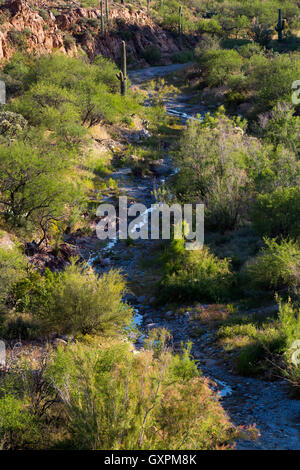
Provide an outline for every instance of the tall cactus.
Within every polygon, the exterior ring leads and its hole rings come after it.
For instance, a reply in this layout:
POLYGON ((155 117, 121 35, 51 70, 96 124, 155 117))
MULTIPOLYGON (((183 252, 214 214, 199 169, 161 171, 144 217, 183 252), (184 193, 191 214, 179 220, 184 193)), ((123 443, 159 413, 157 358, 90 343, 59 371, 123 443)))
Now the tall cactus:
POLYGON ((147 9, 149 12, 150 8, 150 0, 147 0, 147 9))
POLYGON ((276 27, 275 28, 278 34, 278 41, 282 41, 282 32, 284 28, 285 24, 285 19, 282 19, 281 10, 280 8, 278 11, 278 22, 276 27))
POLYGON ((179 36, 181 36, 183 31, 182 19, 183 17, 182 10, 182 6, 180 6, 179 9, 179 17, 178 32, 179 36))
POLYGON ((106 10, 106 20, 108 26, 109 23, 109 0, 105 0, 106 10))
POLYGON ((127 66, 126 49, 126 45, 125 41, 122 41, 121 58, 121 70, 117 76, 120 82, 120 89, 121 95, 125 95, 126 93, 127 70, 127 66))
POLYGON ((101 0, 100 3, 101 19, 101 34, 103 37, 104 33, 104 21, 103 6, 103 0, 101 0))

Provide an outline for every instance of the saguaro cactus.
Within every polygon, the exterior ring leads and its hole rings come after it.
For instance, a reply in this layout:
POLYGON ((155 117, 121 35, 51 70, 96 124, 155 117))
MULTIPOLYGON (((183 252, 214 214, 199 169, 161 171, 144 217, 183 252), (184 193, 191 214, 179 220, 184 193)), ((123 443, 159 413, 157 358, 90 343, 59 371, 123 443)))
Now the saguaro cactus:
POLYGON ((183 16, 182 11, 182 6, 180 6, 179 9, 179 22, 178 29, 178 33, 181 37, 183 31, 182 20, 183 16))
POLYGON ((120 89, 121 95, 125 95, 126 93, 127 70, 127 66, 126 49, 126 45, 125 41, 122 41, 121 58, 121 70, 117 76, 120 82, 120 89))
POLYGON ((278 34, 278 41, 282 41, 282 32, 284 28, 285 24, 285 20, 283 18, 282 20, 281 10, 280 8, 278 11, 278 22, 276 27, 275 28, 278 34))
POLYGON ((101 34, 103 37, 104 33, 104 21, 103 6, 103 0, 101 0, 100 3, 101 19, 101 34))

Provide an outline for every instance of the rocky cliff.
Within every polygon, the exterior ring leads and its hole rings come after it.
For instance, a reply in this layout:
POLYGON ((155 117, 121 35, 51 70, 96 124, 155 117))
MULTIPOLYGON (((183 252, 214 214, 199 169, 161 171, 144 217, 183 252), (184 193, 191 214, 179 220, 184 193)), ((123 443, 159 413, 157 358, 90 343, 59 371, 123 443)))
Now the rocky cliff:
POLYGON ((16 50, 20 50, 38 54, 49 53, 56 49, 71 55, 77 55, 82 49, 92 58, 98 54, 118 60, 120 52, 120 39, 126 39, 129 62, 145 62, 145 51, 155 48, 161 52, 161 63, 169 63, 171 55, 194 45, 197 38, 185 37, 180 39, 170 32, 164 30, 151 19, 143 9, 137 10, 120 4, 110 3, 110 27, 101 35, 101 19, 100 9, 90 8, 83 8, 72 2, 66 6, 48 2, 38 1, 11 0, 0 7, 0 59, 9 59, 16 50))

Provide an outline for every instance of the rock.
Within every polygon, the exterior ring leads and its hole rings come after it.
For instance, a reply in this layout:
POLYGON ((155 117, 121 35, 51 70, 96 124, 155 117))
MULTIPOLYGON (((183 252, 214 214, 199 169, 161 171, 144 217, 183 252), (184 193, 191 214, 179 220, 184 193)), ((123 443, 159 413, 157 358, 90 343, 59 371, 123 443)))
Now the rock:
POLYGON ((63 335, 58 338, 56 339, 61 339, 66 342, 72 342, 74 341, 74 337, 71 335, 63 335))
POLYGON ((32 256, 37 252, 39 248, 36 242, 34 240, 31 242, 26 243, 25 248, 25 254, 28 256, 32 256))
POLYGON ((137 297, 134 295, 130 293, 127 293, 124 297, 124 301, 129 303, 133 304, 137 302, 137 297))
POLYGON ((105 267, 110 265, 111 263, 111 259, 109 258, 106 258, 102 259, 100 263, 101 265, 101 266, 105 267))
MULTIPOLYGON (((132 58, 136 63, 140 60, 140 68, 148 65, 145 59, 140 58, 141 52, 150 47, 157 47, 161 53, 161 63, 170 63, 171 56, 184 48, 179 39, 169 34, 161 27, 155 23, 145 10, 137 10, 128 5, 119 5, 113 2, 110 8, 110 17, 116 28, 116 33, 108 33, 100 40, 98 34, 93 35, 85 34, 85 26, 82 26, 82 19, 92 19, 100 23, 100 12, 99 7, 89 8, 71 7, 67 4, 59 6, 59 15, 54 15, 47 4, 47 15, 40 15, 33 4, 24 0, 11 0, 5 3, 5 7, 9 12, 9 18, 1 25, 0 40, 0 59, 8 59, 15 53, 16 49, 8 44, 9 30, 13 29, 23 32, 25 28, 29 29, 31 34, 26 38, 27 51, 35 55, 48 54, 57 49, 66 54, 76 55, 83 46, 90 58, 100 54, 105 57, 109 57, 116 62, 120 57, 120 43, 117 37, 118 31, 129 33, 130 37, 128 44, 132 58), (64 42, 66 32, 73 35, 76 39, 72 45, 67 46, 64 42)), ((193 48, 198 41, 199 37, 188 39, 189 47, 193 48)), ((141 131, 140 138, 148 138, 151 133, 146 129, 141 131)))
POLYGON ((67 341, 64 340, 60 338, 55 338, 53 341, 54 348, 55 347, 63 347, 67 345, 67 341))
POLYGON ((141 296, 136 299, 138 301, 136 302, 142 303, 146 301, 146 296, 141 296))
POLYGON ((149 163, 149 169, 158 176, 164 176, 168 175, 171 171, 170 167, 166 164, 165 164, 163 159, 159 159, 161 160, 155 160, 149 163))
POLYGON ((146 335, 142 335, 135 341, 139 344, 143 344, 143 343, 145 336, 146 335))
POLYGON ((173 311, 168 311, 165 313, 165 317, 168 318, 169 318, 173 317, 174 313, 173 311))
POLYGON ((151 329, 158 328, 159 326, 159 324, 157 323, 150 323, 146 325, 146 328, 151 329))

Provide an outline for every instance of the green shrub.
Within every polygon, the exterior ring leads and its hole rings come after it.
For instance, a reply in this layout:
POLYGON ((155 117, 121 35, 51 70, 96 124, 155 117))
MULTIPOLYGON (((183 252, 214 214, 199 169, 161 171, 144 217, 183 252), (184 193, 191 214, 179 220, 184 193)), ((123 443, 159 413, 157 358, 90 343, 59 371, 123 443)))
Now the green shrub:
POLYGON ((230 290, 233 285, 233 276, 230 270, 230 265, 229 260, 225 259, 221 260, 209 252, 208 248, 204 246, 201 250, 193 251, 185 251, 182 240, 174 240, 164 257, 165 269, 165 273, 160 285, 158 293, 160 300, 164 302, 189 301, 197 300, 216 301, 223 300, 230 297, 230 290))
POLYGON ((31 34, 31 30, 27 28, 25 28, 21 31, 13 29, 11 29, 8 33, 8 37, 12 44, 21 49, 26 47, 27 43, 27 39, 29 38, 31 34))
POLYGON ((160 49, 159 49, 155 46, 150 46, 146 48, 143 53, 143 58, 151 65, 156 65, 160 62, 161 58, 161 54, 160 49))
POLYGON ((243 375, 255 375, 265 371, 270 365, 266 360, 267 358, 271 358, 273 354, 282 352, 285 345, 285 339, 280 330, 271 327, 258 332, 255 338, 250 343, 243 347, 239 353, 237 361, 237 372, 243 375))
POLYGON ((298 237, 300 234, 300 189, 297 187, 288 188, 284 187, 280 187, 269 194, 262 194, 258 195, 257 200, 253 208, 252 214, 253 226, 259 234, 271 237, 282 236, 287 236, 298 237))
POLYGON ((300 312, 290 301, 285 303, 281 301, 279 303, 279 314, 280 328, 282 332, 286 339, 287 348, 291 347, 292 343, 296 340, 300 340, 300 312))
POLYGON ((120 332, 131 319, 133 311, 121 301, 125 291, 125 281, 118 271, 112 270, 99 277, 92 268, 86 270, 84 265, 73 262, 63 271, 56 274, 47 271, 45 277, 41 277, 30 289, 31 300, 28 305, 28 309, 32 312, 34 318, 40 322, 41 328, 44 333, 53 333, 51 332, 78 334, 114 334, 120 332))
POLYGON ((9 395, 0 398, 0 450, 10 450, 31 449, 40 443, 40 435, 39 426, 35 416, 26 407, 26 403, 19 399, 9 395))
POLYGON ((59 394, 66 412, 68 429, 70 436, 69 444, 71 448, 80 449, 130 450, 149 449, 213 449, 223 445, 227 448, 237 434, 236 430, 229 425, 227 417, 204 380, 199 377, 195 363, 190 359, 188 350, 183 356, 172 356, 163 345, 158 346, 159 339, 156 335, 155 352, 151 350, 133 354, 127 343, 115 343, 85 346, 78 344, 57 352, 52 365, 48 368, 48 374, 59 394))
POLYGON ((22 115, 7 111, 2 111, 0 114, 0 134, 7 136, 12 138, 21 133, 26 128, 28 124, 26 120, 22 115))
POLYGON ((280 366, 280 371, 287 379, 292 386, 293 391, 299 396, 300 390, 300 364, 296 362, 299 361, 300 330, 300 310, 289 301, 285 303, 281 301, 279 303, 279 312, 280 330, 285 339, 285 345, 283 363, 283 368, 281 363, 280 366))
POLYGON ((238 52, 234 50, 216 50, 208 50, 203 54, 199 58, 200 65, 204 66, 206 70, 206 80, 209 86, 215 86, 222 85, 226 84, 232 75, 240 71, 242 64, 242 59, 238 52))
POLYGON ((67 51, 68 50, 72 48, 72 47, 76 42, 73 36, 69 33, 65 33, 63 40, 64 45, 67 51))
POLYGON ((195 49, 195 56, 197 60, 200 60, 200 57, 205 53, 210 50, 215 50, 220 49, 220 44, 219 40, 214 37, 213 37, 208 34, 203 34, 200 40, 195 49))
POLYGON ((41 19, 42 17, 44 21, 48 21, 49 17, 48 13, 46 9, 45 9, 42 8, 38 10, 39 17, 40 15, 41 17, 41 19))
POLYGON ((0 248, 0 307, 3 308, 3 304, 9 300, 9 295, 11 292, 13 285, 25 275, 25 260, 17 249, 10 249, 0 248))
POLYGON ((66 204, 71 203, 75 198, 79 203, 81 196, 75 195, 73 190, 74 186, 68 181, 66 170, 70 167, 74 157, 61 145, 54 146, 39 134, 33 136, 27 135, 27 143, 17 140, 9 146, 0 146, 0 185, 2 208, 2 214, 10 223, 17 227, 25 226, 31 223, 35 223, 42 228, 43 236, 46 235, 53 222, 58 220, 63 216, 62 212, 66 210, 66 204), (12 178, 10 170, 13 166, 14 171, 12 178))
POLYGON ((125 98, 119 95, 119 83, 116 77, 117 66, 99 55, 93 64, 88 63, 84 57, 76 58, 57 53, 49 55, 33 58, 24 57, 13 60, 11 64, 5 67, 5 72, 12 78, 24 81, 25 94, 9 104, 10 110, 22 114, 30 124, 42 126, 54 131, 63 139, 77 142, 83 139, 85 128, 93 126, 104 120, 111 122, 120 122, 124 117, 141 110, 138 96, 129 91, 125 98))
POLYGON ((183 64, 188 62, 192 62, 194 59, 194 54, 192 50, 186 50, 188 51, 184 51, 173 54, 171 59, 173 63, 178 63, 183 64))
POLYGON ((276 290, 284 288, 295 288, 299 285, 300 261, 300 247, 297 242, 290 240, 286 240, 276 241, 276 239, 264 239, 266 246, 253 260, 249 261, 245 268, 245 283, 246 287, 272 290, 276 290))
POLYGON ((260 152, 260 144, 254 139, 249 139, 244 133, 245 122, 238 118, 229 119, 225 114, 225 110, 222 106, 214 116, 207 114, 203 122, 189 121, 180 143, 180 150, 176 155, 176 166, 181 169, 173 180, 175 191, 182 201, 197 202, 202 201, 205 205, 205 224, 212 229, 222 231, 233 229, 241 222, 247 206, 249 179, 245 168, 253 153, 260 152))
MULTIPOLYGON (((258 322, 254 323, 243 323, 221 326, 217 334, 217 338, 221 339, 224 343, 226 349, 233 350, 238 352, 236 363, 236 368, 237 372, 243 375, 256 375, 264 372, 271 366, 268 362, 272 355, 280 353, 284 350, 286 342, 285 337, 278 324, 277 320, 269 319, 263 324, 258 322)), ((247 317, 244 319, 251 322, 251 318, 247 317)))

